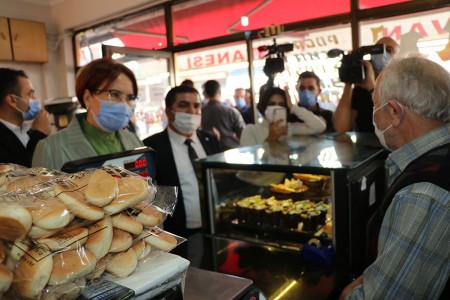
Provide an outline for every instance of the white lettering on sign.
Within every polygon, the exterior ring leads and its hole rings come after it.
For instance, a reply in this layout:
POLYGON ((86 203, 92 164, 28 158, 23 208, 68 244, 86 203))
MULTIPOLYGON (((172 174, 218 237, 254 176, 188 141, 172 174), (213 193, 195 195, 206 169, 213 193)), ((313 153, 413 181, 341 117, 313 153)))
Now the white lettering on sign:
POLYGON ((371 22, 362 26, 361 29, 362 45, 369 45, 375 43, 380 38, 384 36, 390 37, 399 42, 402 42, 402 38, 407 37, 407 34, 416 33, 418 38, 436 38, 440 36, 445 35, 449 32, 449 28, 446 28, 446 24, 450 24, 450 12, 441 12, 439 13, 415 15, 407 18, 401 19, 397 18, 393 20, 385 20, 382 22, 371 22))
POLYGON ((200 51, 193 51, 188 53, 178 54, 176 57, 178 70, 181 71, 204 68, 216 66, 220 66, 234 63, 247 62, 247 57, 246 46, 247 45, 243 44, 224 47, 219 47, 209 48, 208 50, 200 51))

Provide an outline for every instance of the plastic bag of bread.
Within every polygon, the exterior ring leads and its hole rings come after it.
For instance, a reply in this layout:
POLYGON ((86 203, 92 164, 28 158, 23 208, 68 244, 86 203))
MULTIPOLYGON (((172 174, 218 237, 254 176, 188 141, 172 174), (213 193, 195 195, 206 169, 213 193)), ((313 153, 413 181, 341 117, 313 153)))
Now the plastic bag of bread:
POLYGON ((156 188, 152 184, 150 180, 120 168, 111 166, 104 166, 99 168, 71 174, 63 181, 59 182, 55 187, 55 196, 68 207, 69 211, 77 217, 86 220, 98 220, 102 219, 104 215, 112 215, 120 212, 140 203, 150 203, 153 199, 156 192, 156 188))
POLYGON ((27 168, 16 165, 4 164, 0 166, 0 192, 5 193, 38 192, 45 190, 54 185, 54 181, 58 180, 59 177, 66 175, 59 171, 43 168, 27 168))

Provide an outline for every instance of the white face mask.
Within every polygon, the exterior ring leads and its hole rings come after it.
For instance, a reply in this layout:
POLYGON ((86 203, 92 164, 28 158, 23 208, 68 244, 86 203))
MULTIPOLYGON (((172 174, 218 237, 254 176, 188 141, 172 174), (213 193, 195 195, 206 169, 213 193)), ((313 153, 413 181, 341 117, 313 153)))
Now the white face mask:
MULTIPOLYGON (((388 105, 388 102, 383 105, 373 110, 373 124, 375 129, 375 133, 379 140, 381 144, 384 148, 388 150, 393 151, 393 149, 389 148, 387 145, 385 138, 384 133, 392 127, 394 125, 390 124, 386 129, 382 130, 378 129, 374 119, 375 112, 381 109, 387 105, 388 105)), ((396 101, 396 102, 402 109, 402 113, 403 111, 403 107, 396 101)))
POLYGON ((201 123, 201 115, 181 112, 173 112, 175 116, 174 120, 173 125, 177 131, 178 131, 182 134, 188 135, 191 134, 200 127, 201 123))
POLYGON ((266 107, 264 114, 265 117, 268 122, 271 123, 275 122, 274 118, 275 118, 274 110, 284 109, 284 111, 286 111, 286 107, 277 105, 270 105, 266 107))

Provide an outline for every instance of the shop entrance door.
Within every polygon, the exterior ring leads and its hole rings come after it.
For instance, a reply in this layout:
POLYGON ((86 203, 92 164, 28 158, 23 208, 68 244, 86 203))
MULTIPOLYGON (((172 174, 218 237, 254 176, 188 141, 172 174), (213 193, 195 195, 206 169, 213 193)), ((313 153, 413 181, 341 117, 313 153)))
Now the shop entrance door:
POLYGON ((121 62, 134 72, 138 83, 138 93, 139 99, 135 102, 134 115, 132 119, 137 136, 142 139, 161 131, 167 126, 167 118, 165 112, 165 105, 164 98, 167 91, 174 86, 174 72, 173 57, 172 53, 165 51, 155 51, 111 46, 103 45, 102 52, 104 57, 111 57, 121 62))

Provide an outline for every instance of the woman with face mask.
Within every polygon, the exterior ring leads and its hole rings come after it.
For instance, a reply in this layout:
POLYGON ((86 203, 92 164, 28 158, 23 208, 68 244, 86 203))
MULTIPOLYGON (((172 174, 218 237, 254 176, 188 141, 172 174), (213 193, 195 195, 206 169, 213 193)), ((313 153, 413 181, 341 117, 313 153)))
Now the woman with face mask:
POLYGON ((137 97, 138 89, 136 79, 132 71, 122 64, 109 58, 103 58, 91 62, 80 70, 76 82, 76 94, 80 104, 88 112, 75 115, 68 127, 43 140, 37 146, 33 158, 32 166, 46 167, 59 170, 67 162, 79 159, 129 150, 142 146, 144 145, 135 134, 123 129, 128 123, 132 115, 132 106, 137 97))
POLYGON ((257 107, 260 112, 264 117, 262 123, 252 124, 248 124, 243 130, 240 141, 240 146, 246 146, 258 144, 265 142, 269 142, 278 141, 286 136, 295 135, 310 135, 322 133, 327 128, 324 120, 306 109, 292 104, 288 91, 275 87, 267 90, 261 97, 257 107), (302 122, 289 122, 289 117, 290 113, 302 122))

